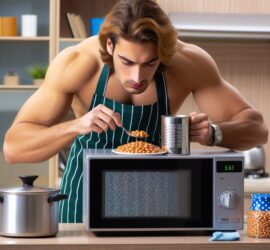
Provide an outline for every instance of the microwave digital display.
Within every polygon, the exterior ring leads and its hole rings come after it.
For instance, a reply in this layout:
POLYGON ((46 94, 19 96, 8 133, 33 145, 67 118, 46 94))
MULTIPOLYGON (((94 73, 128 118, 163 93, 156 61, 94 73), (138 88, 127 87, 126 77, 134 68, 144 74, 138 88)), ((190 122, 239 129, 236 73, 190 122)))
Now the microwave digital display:
POLYGON ((104 171, 103 181, 104 199, 104 218, 147 217, 147 218, 160 217, 190 218, 191 214, 191 210, 190 206, 191 202, 191 171, 187 169, 183 170, 175 169, 177 170, 130 171, 126 170, 116 171, 104 171), (185 190, 185 192, 181 192, 181 190, 185 190))
POLYGON ((228 173, 226 172, 230 173, 237 172, 242 172, 242 162, 240 161, 218 161, 217 164, 217 172, 220 173, 228 173))

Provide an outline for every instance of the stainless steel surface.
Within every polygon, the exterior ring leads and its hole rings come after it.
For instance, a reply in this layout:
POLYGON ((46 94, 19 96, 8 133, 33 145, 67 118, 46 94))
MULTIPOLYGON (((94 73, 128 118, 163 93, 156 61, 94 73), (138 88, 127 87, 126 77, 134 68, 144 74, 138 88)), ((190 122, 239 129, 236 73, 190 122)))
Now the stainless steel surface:
POLYGON ((47 202, 48 194, 21 195, 9 194, 3 195, 4 202, 0 206, 0 234, 4 236, 28 237, 49 236, 57 234, 58 228, 58 204, 57 202, 50 204, 47 202))
POLYGON ((182 115, 179 115, 175 116, 162 116, 161 119, 161 128, 162 132, 161 133, 162 147, 164 147, 169 153, 186 155, 190 154, 189 128, 189 116, 182 115))
POLYGON ((245 165, 245 171, 249 171, 260 170, 265 168, 265 161, 266 163, 265 156, 265 151, 263 146, 259 146, 261 147, 255 147, 249 150, 243 151, 245 162, 244 167, 245 165))
POLYGON ((30 176, 30 183, 26 184, 24 179, 24 185, 18 188, 0 189, 0 235, 4 236, 19 237, 40 237, 57 235, 58 229, 58 201, 68 197, 64 195, 60 195, 58 189, 53 189, 41 188, 30 185, 38 176, 30 176))

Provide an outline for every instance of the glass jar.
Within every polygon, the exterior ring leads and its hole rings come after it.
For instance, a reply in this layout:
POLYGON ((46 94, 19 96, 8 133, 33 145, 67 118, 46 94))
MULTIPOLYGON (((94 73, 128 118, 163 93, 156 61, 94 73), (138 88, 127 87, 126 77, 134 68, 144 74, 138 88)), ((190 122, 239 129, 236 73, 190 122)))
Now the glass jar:
POLYGON ((251 204, 249 212, 248 210, 247 219, 247 235, 250 237, 266 238, 270 238, 270 194, 251 194, 251 199, 252 197, 251 204))

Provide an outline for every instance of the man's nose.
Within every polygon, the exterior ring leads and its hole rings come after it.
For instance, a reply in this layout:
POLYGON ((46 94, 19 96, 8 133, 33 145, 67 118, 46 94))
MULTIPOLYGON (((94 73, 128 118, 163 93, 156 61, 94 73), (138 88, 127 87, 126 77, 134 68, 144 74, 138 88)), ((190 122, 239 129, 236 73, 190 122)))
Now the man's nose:
POLYGON ((131 76, 133 81, 137 83, 140 83, 142 81, 143 77, 142 71, 141 67, 136 65, 136 67, 135 65, 132 71, 132 76, 131 76))

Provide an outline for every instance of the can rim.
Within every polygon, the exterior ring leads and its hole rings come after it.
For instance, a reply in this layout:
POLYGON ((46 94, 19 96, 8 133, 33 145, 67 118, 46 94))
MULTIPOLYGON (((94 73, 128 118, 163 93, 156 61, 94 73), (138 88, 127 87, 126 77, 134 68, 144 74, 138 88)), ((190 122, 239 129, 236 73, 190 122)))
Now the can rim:
POLYGON ((169 118, 188 118, 191 116, 187 115, 163 115, 160 117, 169 118))

